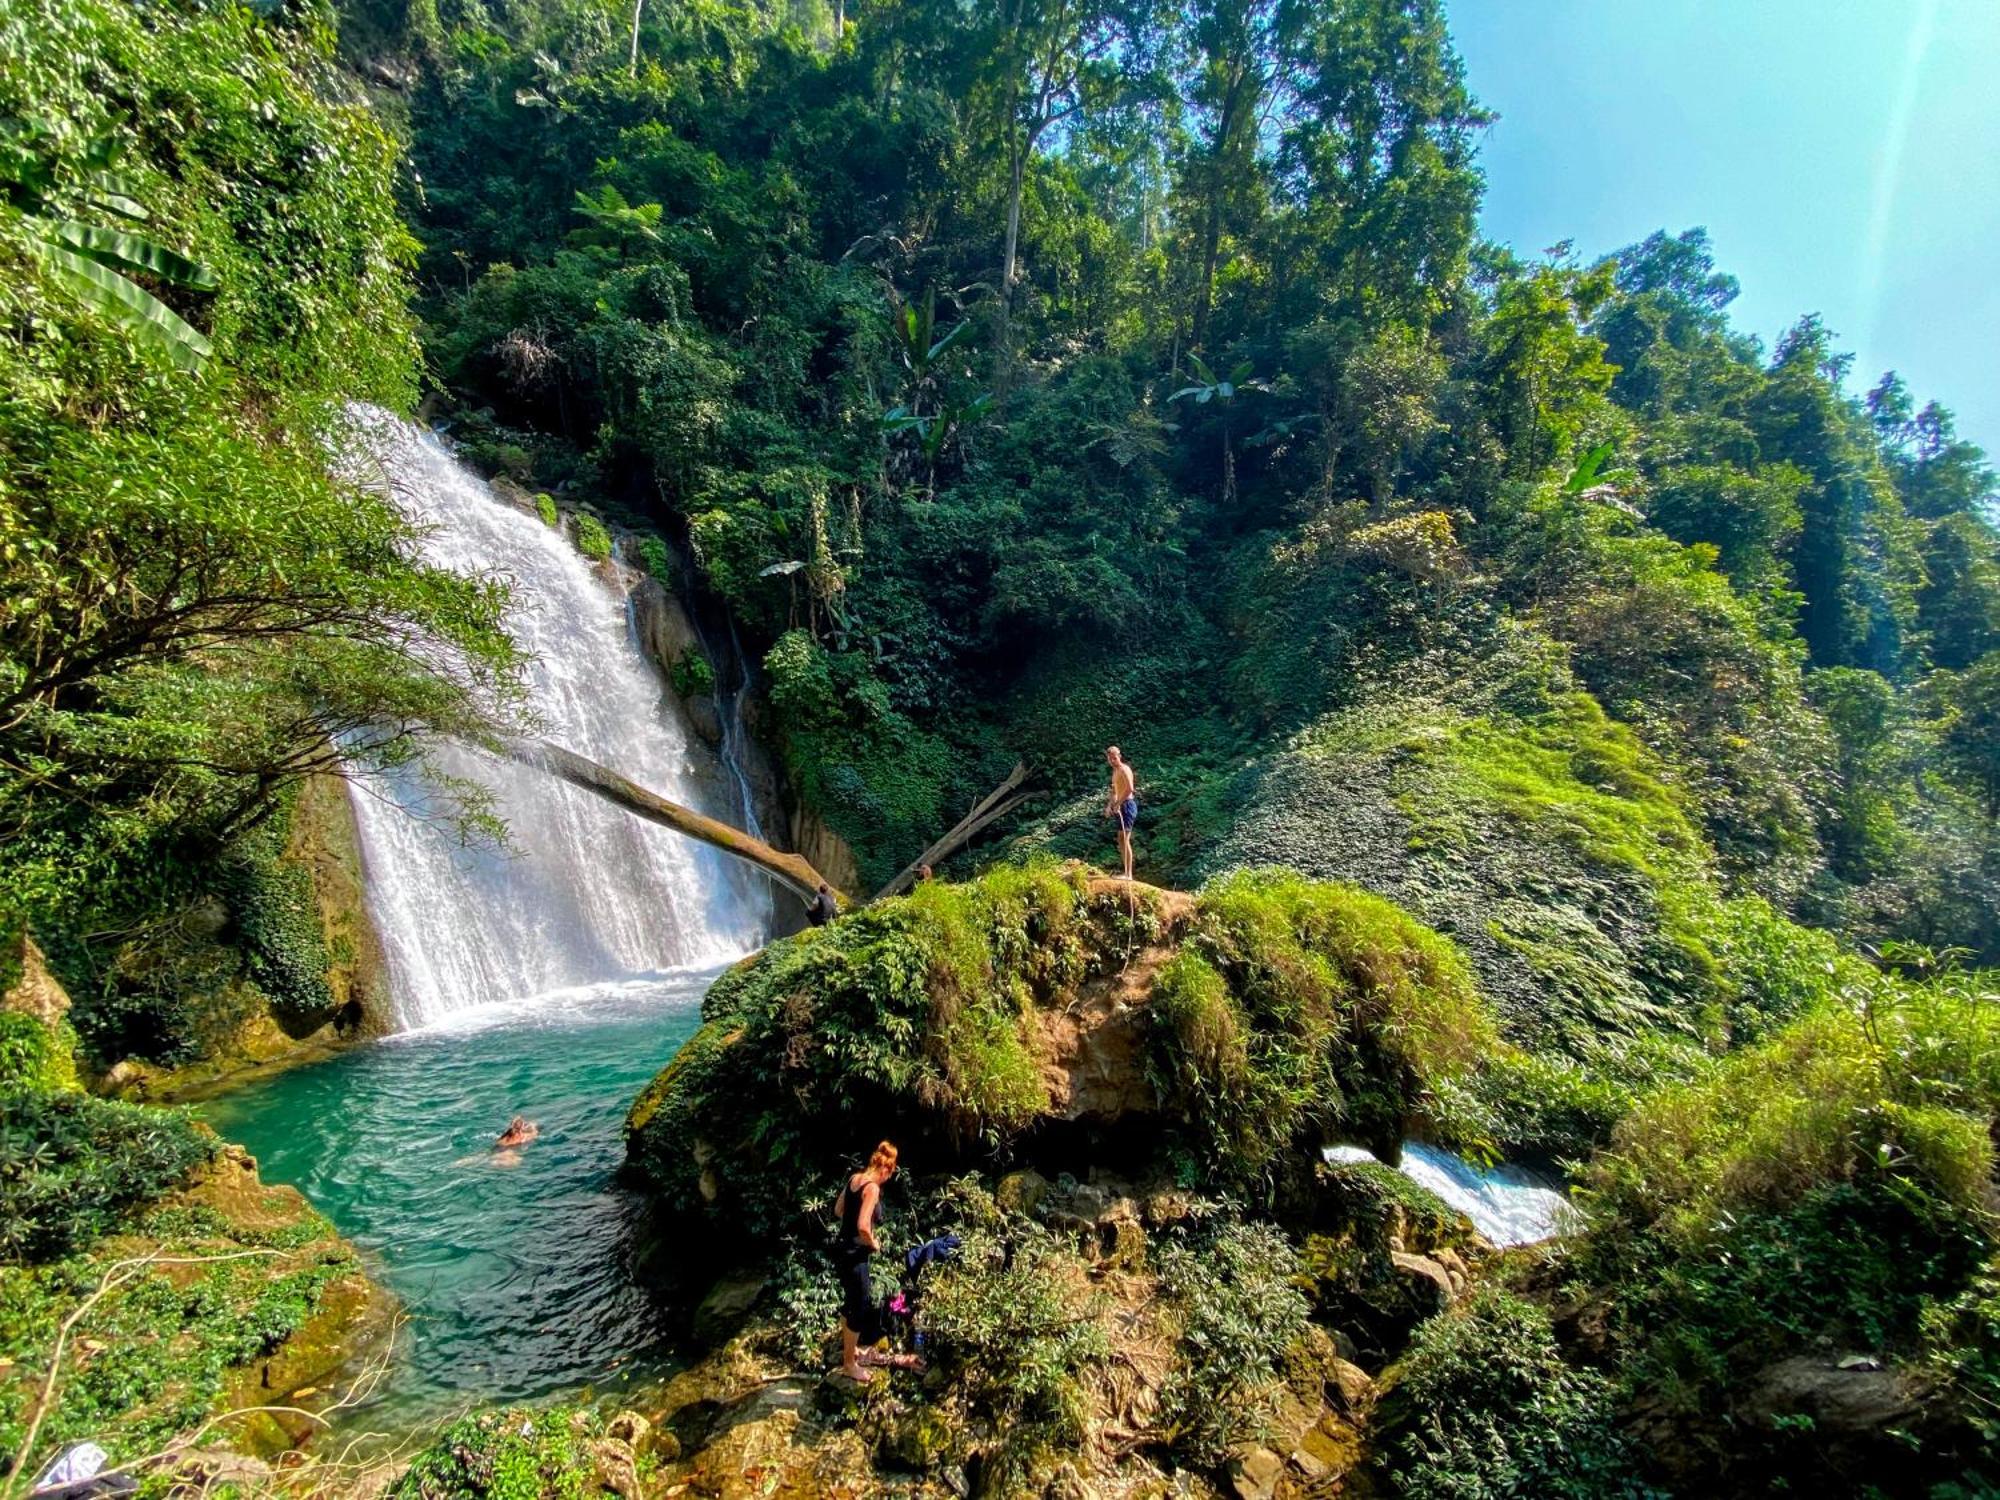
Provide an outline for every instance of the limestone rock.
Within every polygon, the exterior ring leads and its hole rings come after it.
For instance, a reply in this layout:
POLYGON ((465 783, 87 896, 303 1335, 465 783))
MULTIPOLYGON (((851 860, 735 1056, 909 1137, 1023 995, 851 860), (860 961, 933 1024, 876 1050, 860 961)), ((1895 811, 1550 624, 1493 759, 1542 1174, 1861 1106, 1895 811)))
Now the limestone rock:
POLYGON ((602 1489, 625 1500, 644 1500, 644 1493, 638 1474, 637 1456, 630 1445, 609 1436, 592 1440, 590 1447, 597 1482, 602 1489))
POLYGON ((63 987, 48 970, 44 956, 32 939, 22 934, 16 955, 20 965, 20 976, 0 999, 0 1011, 29 1015, 52 1030, 65 1018, 72 1002, 63 987))
POLYGON ((851 847, 816 814, 801 808, 794 811, 789 828, 792 848, 836 888, 845 891, 860 891, 863 885, 858 860, 851 847))
POLYGON ((1018 1170, 1001 1178, 995 1189, 995 1201, 1003 1211, 1032 1216, 1049 1192, 1051 1184, 1034 1170, 1018 1170))
POLYGON ((1103 1248, 1099 1263, 1102 1269, 1137 1270, 1143 1265, 1146 1251, 1146 1233, 1136 1219, 1100 1221, 1100 1242, 1103 1248))
POLYGON ((190 1450, 176 1462, 175 1476, 181 1485, 200 1485, 204 1491, 235 1487, 250 1493, 263 1493, 272 1483, 275 1476, 272 1467, 260 1459, 219 1447, 204 1447, 190 1450))
POLYGON ((1449 1274, 1439 1262, 1428 1257, 1392 1250, 1391 1261, 1403 1284, 1416 1295, 1423 1316, 1442 1311, 1454 1302, 1456 1294, 1449 1274))
POLYGON ((635 1455, 643 1456, 653 1449, 655 1434, 651 1423, 646 1417, 634 1411, 624 1410, 615 1414, 606 1426, 605 1435, 626 1444, 635 1455))
POLYGON ((1918 1394, 1898 1371, 1883 1369, 1841 1369, 1833 1359, 1800 1355, 1765 1368, 1756 1379, 1746 1403, 1749 1412, 1768 1424, 1781 1417, 1810 1416, 1816 1431, 1845 1436, 1875 1435, 1908 1425, 1923 1407, 1918 1394))
POLYGON ((1331 1362, 1327 1382, 1327 1393, 1336 1410, 1347 1416, 1359 1416, 1372 1405, 1376 1392, 1375 1382, 1371 1376, 1357 1365, 1337 1355, 1331 1362))
POLYGON ((1044 1080, 1050 1092, 1050 1112, 1064 1119, 1109 1122, 1152 1111, 1157 1105, 1145 1066, 1146 1025, 1154 980, 1174 950, 1157 942, 1143 949, 1120 971, 1086 985, 1071 1006, 1039 1017, 1044 1080))
POLYGON ((1140 1206, 1142 1223, 1149 1229, 1157 1229, 1184 1222, 1195 1213, 1197 1200, 1194 1194, 1175 1188, 1163 1188, 1147 1193, 1140 1206))
POLYGON ((763 1500, 772 1495, 860 1495, 873 1489, 866 1450, 852 1428, 827 1430, 808 1418, 810 1386, 796 1379, 775 1381, 720 1414, 702 1447, 675 1469, 675 1482, 687 1484, 686 1493, 722 1500, 763 1500))
POLYGON ((1269 1448, 1249 1447, 1237 1451, 1228 1461, 1225 1471, 1231 1493, 1241 1500, 1271 1500, 1285 1467, 1285 1459, 1269 1448))

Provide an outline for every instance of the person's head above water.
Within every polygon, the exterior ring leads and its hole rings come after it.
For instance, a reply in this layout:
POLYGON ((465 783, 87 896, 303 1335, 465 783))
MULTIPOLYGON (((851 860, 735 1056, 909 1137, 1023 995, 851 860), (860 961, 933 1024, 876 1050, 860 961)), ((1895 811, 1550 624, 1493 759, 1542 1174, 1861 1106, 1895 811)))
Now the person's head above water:
POLYGON ((508 1121, 507 1134, 527 1129, 528 1122, 524 1116, 517 1114, 508 1121))

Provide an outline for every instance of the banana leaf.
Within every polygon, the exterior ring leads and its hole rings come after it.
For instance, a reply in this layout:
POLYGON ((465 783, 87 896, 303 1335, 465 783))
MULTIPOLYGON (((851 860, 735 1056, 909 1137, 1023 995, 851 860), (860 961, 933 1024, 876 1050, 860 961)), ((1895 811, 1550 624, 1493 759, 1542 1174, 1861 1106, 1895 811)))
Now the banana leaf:
POLYGON ((72 220, 45 221, 51 235, 72 249, 101 264, 107 263, 153 274, 170 284, 206 292, 218 289, 219 280, 211 269, 142 236, 72 220))
POLYGON ((177 368, 198 374, 213 349, 206 337, 153 296, 122 275, 55 240, 47 239, 36 242, 39 256, 53 278, 80 302, 117 323, 137 342, 158 352, 177 368))

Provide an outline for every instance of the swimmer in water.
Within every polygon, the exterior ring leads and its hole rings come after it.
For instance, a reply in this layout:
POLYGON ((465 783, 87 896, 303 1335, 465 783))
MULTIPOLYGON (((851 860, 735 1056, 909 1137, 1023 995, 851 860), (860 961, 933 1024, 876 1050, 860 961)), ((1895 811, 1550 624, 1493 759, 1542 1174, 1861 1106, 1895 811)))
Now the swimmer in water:
POLYGON ((538 1138, 539 1125, 517 1114, 510 1121, 505 1131, 495 1139, 492 1154, 488 1159, 493 1166, 514 1167, 521 1164, 520 1148, 538 1138))

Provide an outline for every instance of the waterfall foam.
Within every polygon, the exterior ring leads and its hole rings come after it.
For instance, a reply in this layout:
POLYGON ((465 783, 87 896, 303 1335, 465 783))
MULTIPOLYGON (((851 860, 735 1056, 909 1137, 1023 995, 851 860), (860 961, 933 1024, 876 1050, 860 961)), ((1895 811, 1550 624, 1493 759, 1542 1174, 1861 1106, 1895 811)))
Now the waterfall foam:
MULTIPOLYGON (((1524 1169, 1504 1164, 1481 1169, 1452 1154, 1418 1141, 1404 1142, 1399 1171, 1469 1218, 1477 1230, 1494 1245, 1511 1246, 1533 1243, 1570 1231, 1579 1223, 1576 1211, 1564 1195, 1524 1169)), ((1325 1154, 1330 1161, 1376 1161, 1374 1154, 1356 1145, 1330 1147, 1325 1154)))
MULTIPOLYGON (((664 970, 716 964, 759 945, 769 921, 771 896, 765 878, 708 847, 649 824, 533 769, 448 746, 437 756, 441 771, 489 787, 509 830, 509 849, 466 847, 436 815, 440 793, 416 771, 369 779, 354 792, 370 910, 384 945, 398 1022, 406 1030, 432 1025, 467 1008, 664 970)), ((725 819, 735 811, 713 758, 689 733, 676 704, 636 642, 622 596, 553 529, 501 501, 429 434, 374 408, 355 410, 356 440, 400 507, 427 530, 426 559, 459 572, 504 575, 514 587, 506 628, 530 659, 525 676, 528 704, 544 737, 608 765, 676 801, 725 819)))

